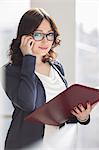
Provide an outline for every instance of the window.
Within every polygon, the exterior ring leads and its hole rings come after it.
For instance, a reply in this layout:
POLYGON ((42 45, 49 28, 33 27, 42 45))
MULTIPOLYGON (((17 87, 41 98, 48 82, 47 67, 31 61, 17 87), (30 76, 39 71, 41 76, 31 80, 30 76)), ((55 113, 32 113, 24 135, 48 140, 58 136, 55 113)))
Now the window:
POLYGON ((77 82, 91 86, 95 87, 99 86, 99 41, 99 23, 98 25, 99 20, 98 16, 99 2, 98 0, 76 0, 76 37, 76 49, 77 47, 76 56, 76 82, 77 82))

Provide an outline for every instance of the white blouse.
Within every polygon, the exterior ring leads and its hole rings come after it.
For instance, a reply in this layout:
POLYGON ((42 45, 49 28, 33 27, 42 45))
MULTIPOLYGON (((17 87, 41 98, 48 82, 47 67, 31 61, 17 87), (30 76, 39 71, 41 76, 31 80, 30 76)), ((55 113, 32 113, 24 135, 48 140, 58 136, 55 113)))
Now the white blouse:
MULTIPOLYGON (((46 95, 46 102, 50 101, 52 99, 60 93, 66 89, 66 87, 64 83, 56 70, 51 66, 51 68, 49 76, 44 75, 39 73, 35 71, 36 74, 42 82, 45 89, 46 95)), ((50 137, 56 133, 59 128, 60 127, 49 125, 45 125, 45 128, 43 141, 45 141, 50 138, 50 137)))

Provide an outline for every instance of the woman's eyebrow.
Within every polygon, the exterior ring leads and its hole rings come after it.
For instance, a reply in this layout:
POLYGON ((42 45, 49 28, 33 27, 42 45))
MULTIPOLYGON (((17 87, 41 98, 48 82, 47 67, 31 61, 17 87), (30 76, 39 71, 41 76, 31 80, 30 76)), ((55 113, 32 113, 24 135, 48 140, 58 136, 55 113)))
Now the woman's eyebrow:
MULTIPOLYGON (((35 30, 38 31, 43 32, 43 30, 39 29, 35 30)), ((48 30, 48 32, 52 32, 52 30, 48 30)))

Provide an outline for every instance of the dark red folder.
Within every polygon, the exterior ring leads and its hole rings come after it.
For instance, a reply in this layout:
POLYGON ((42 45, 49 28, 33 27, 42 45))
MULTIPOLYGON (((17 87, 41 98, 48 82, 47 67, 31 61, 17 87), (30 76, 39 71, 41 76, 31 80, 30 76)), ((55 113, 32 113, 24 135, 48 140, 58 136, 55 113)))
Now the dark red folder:
POLYGON ((71 111, 73 108, 73 107, 78 105, 79 104, 83 104, 85 108, 86 106, 86 102, 88 102, 88 101, 92 104, 97 103, 95 102, 99 101, 99 89, 97 89, 93 88, 78 84, 74 84, 58 95, 48 102, 46 103, 42 106, 37 109, 24 119, 34 123, 35 122, 37 122, 52 125, 59 125, 63 123, 71 117, 72 117, 71 111))

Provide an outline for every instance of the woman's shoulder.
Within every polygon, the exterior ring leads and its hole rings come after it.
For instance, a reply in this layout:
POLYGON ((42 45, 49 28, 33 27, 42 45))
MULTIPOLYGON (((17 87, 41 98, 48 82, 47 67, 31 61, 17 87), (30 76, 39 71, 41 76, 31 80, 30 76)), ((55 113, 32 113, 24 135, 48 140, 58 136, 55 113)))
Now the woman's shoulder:
POLYGON ((21 68, 21 66, 19 65, 15 65, 9 62, 9 63, 6 64, 1 68, 4 73, 7 74, 20 74, 21 68))
POLYGON ((61 67, 62 67, 62 63, 57 59, 53 59, 55 60, 50 60, 48 61, 52 63, 51 64, 57 65, 61 67))
POLYGON ((20 79, 20 70, 19 72, 20 68, 19 66, 14 66, 10 63, 8 63, 4 65, 0 68, 0 81, 2 86, 5 91, 7 90, 5 89, 9 86, 12 86, 10 85, 15 83, 13 82, 20 79))
POLYGON ((55 60, 54 61, 53 59, 52 64, 56 66, 59 71, 64 75, 64 71, 62 63, 57 59, 55 60))
POLYGON ((62 67, 62 63, 57 59, 53 61, 53 64, 57 65, 61 67, 62 67))

